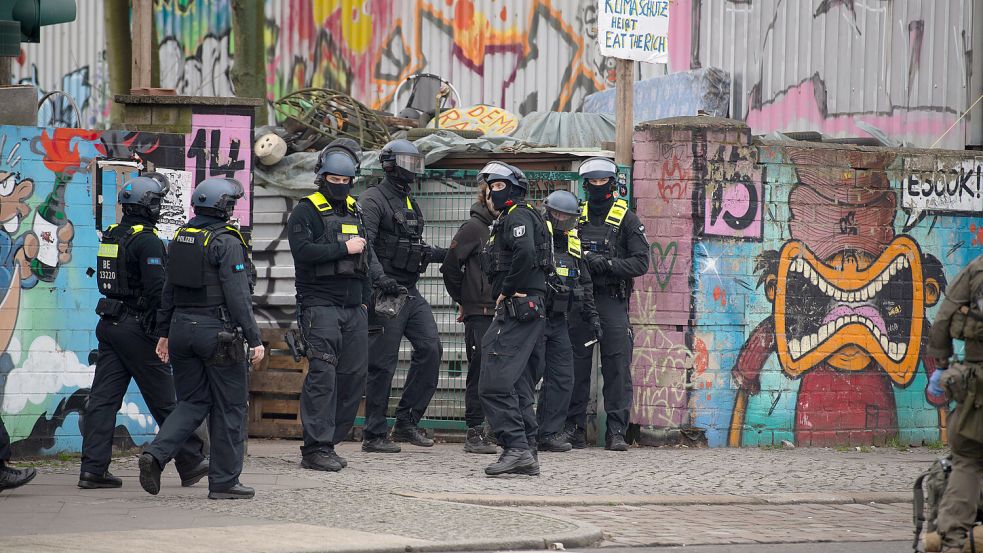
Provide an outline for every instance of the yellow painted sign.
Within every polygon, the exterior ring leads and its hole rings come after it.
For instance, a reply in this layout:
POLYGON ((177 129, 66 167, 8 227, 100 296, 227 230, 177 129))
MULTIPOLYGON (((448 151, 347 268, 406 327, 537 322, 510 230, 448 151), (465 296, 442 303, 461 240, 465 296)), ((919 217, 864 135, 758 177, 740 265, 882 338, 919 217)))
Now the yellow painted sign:
POLYGON ((464 108, 455 108, 441 112, 438 120, 440 128, 463 130, 481 130, 487 135, 511 135, 517 128, 520 117, 502 108, 480 104, 464 108))

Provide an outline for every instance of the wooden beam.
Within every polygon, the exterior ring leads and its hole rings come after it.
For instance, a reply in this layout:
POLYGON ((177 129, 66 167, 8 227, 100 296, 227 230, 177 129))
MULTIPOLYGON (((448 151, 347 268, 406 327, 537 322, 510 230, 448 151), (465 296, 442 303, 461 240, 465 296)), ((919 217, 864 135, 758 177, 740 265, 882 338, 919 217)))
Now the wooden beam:
POLYGON ((633 120, 633 104, 634 60, 618 59, 616 67, 616 162, 620 165, 632 165, 632 145, 634 125, 633 120))
POLYGON ((152 34, 153 6, 153 0, 132 0, 133 18, 132 81, 131 89, 152 88, 152 72, 153 40, 152 34))

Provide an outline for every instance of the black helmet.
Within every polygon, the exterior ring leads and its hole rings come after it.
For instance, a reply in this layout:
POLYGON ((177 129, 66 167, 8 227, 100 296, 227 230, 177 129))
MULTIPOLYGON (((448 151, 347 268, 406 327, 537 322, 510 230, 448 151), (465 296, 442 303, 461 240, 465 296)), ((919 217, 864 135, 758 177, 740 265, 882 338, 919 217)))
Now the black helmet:
POLYGON ((204 180, 195 187, 192 197, 192 205, 196 210, 201 209, 214 210, 228 217, 232 212, 238 199, 244 197, 244 189, 236 179, 220 177, 212 177, 204 180))
POLYGON ((362 150, 358 142, 350 138, 336 138, 322 150, 316 163, 315 170, 315 174, 324 174, 321 170, 328 154, 336 152, 340 152, 345 154, 350 157, 355 166, 356 175, 360 168, 360 164, 362 155, 362 150))
POLYGON ((529 182, 522 170, 515 166, 509 165, 515 177, 517 182, 517 186, 521 188, 525 192, 527 192, 529 188, 529 182))
POLYGON ((379 161, 387 175, 399 182, 404 183, 411 182, 423 174, 425 166, 424 157, 416 146, 407 140, 399 139, 387 143, 382 149, 379 156, 379 161))
POLYGON ((341 151, 323 151, 318 161, 317 175, 334 175, 354 178, 357 173, 357 169, 356 164, 349 155, 341 151))
POLYGON ((477 181, 480 183, 485 183, 489 182, 489 177, 496 175, 504 176, 513 174, 513 167, 501 161, 491 161, 484 166, 479 172, 477 176, 477 181))
POLYGON ((551 222, 553 229, 566 232, 571 230, 577 225, 580 208, 579 201, 575 195, 568 191, 564 190, 558 190, 551 193, 544 201, 544 206, 546 211, 547 219, 551 222))
POLYGON ((167 178, 159 173, 148 173, 128 180, 118 194, 118 203, 124 206, 134 206, 147 209, 152 216, 159 216, 163 196, 167 193, 169 186, 167 178))
POLYGON ((579 173, 582 179, 586 180, 590 179, 611 178, 615 178, 617 173, 617 166, 611 159, 603 157, 593 157, 584 161, 579 168, 579 173))

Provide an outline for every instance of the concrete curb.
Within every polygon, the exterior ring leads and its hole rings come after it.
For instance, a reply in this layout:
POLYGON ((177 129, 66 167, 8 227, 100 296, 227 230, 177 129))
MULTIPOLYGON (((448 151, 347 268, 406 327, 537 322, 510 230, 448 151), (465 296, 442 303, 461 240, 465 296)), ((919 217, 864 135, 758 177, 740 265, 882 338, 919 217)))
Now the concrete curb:
POLYGON ((403 497, 490 506, 511 507, 531 506, 536 507, 556 506, 561 507, 579 506, 642 505, 666 506, 709 505, 783 505, 808 504, 909 503, 913 501, 911 492, 852 492, 848 491, 815 493, 760 494, 750 495, 669 495, 607 496, 603 495, 585 496, 512 496, 431 493, 419 493, 407 491, 396 491, 392 494, 403 497))

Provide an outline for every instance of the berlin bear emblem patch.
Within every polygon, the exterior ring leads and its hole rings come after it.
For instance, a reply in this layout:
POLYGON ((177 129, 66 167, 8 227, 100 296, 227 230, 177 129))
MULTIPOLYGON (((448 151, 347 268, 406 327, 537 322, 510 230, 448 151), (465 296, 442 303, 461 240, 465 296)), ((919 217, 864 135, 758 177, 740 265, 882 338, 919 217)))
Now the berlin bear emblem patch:
POLYGON ((517 238, 524 236, 525 232, 525 225, 520 225, 513 228, 513 232, 512 232, 514 237, 517 238))

